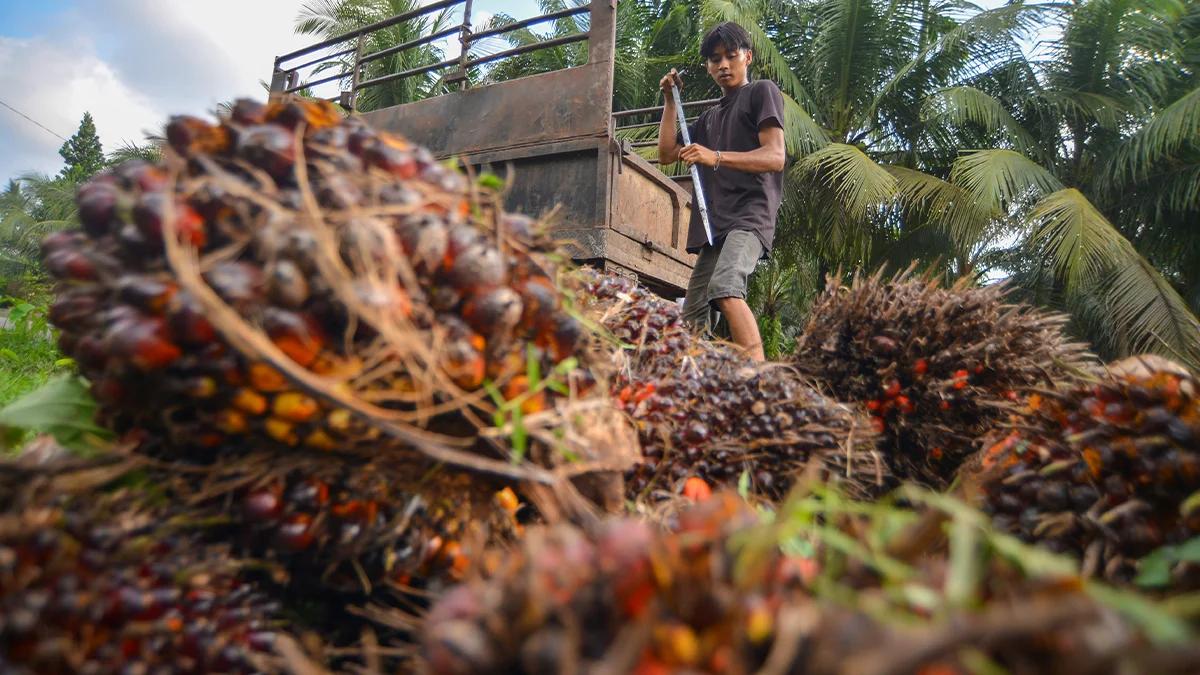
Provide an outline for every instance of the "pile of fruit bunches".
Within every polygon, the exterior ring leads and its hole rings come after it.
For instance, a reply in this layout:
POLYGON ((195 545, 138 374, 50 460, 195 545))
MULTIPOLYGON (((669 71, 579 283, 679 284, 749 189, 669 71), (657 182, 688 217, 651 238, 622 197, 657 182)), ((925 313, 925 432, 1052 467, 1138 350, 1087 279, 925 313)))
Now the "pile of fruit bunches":
POLYGON ((637 424, 644 459, 627 474, 627 488, 631 497, 683 491, 690 480, 708 486, 748 485, 755 494, 779 500, 808 469, 816 465, 819 478, 842 483, 848 492, 865 496, 880 493, 893 485, 889 468, 874 446, 875 436, 862 414, 817 392, 806 379, 784 364, 753 364, 732 345, 715 343, 692 334, 682 323, 677 305, 662 299, 624 277, 585 273, 580 296, 588 298, 587 313, 609 332, 611 338, 632 348, 613 350, 619 360, 610 379, 612 395, 637 424))
MULTIPOLYGON (((1135 357, 1115 365, 1100 379, 1062 390, 1031 394, 1009 424, 999 426, 975 471, 982 490, 983 505, 999 529, 1017 534, 1023 539, 1081 559, 1085 573, 1118 582, 1130 582, 1143 568, 1139 561, 1160 547, 1181 545, 1200 536, 1200 381, 1184 368, 1158 357, 1135 357)), ((1164 560, 1155 585, 1169 585, 1177 590, 1200 588, 1200 565, 1186 557, 1164 560)))

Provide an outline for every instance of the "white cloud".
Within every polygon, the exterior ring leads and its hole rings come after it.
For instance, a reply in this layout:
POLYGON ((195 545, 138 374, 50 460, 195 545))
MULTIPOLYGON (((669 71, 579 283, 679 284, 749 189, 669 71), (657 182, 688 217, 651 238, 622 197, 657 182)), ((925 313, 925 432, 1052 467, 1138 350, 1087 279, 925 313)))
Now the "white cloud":
MULTIPOLYGON (((270 79, 274 57, 319 41, 316 37, 295 35, 293 26, 305 0, 108 0, 104 2, 81 1, 66 11, 50 16, 41 35, 27 40, 0 36, 0 98, 65 137, 75 132, 84 111, 91 111, 106 152, 126 141, 143 142, 143 132, 159 130, 169 114, 205 114, 219 103, 241 97, 265 98, 260 82, 270 79)), ((56 173, 63 163, 57 153, 62 141, 6 109, 0 108, 0 183, 30 170, 56 173)), ((533 0, 477 0, 473 18, 478 25, 502 9, 522 18, 537 12, 533 0)), ((457 43, 450 39, 445 46, 450 54, 457 53, 457 43)))
MULTIPOLYGON (((91 112, 106 151, 119 146, 123 140, 142 142, 144 132, 160 129, 169 114, 204 114, 221 102, 244 96, 265 98, 259 80, 269 80, 274 56, 313 42, 313 37, 294 35, 292 27, 302 0, 210 0, 206 2, 158 2, 154 0, 119 0, 103 3, 88 3, 56 17, 50 31, 54 41, 43 38, 27 40, 0 37, 0 98, 64 137, 74 133, 85 110, 91 112)), ((55 173, 63 164, 57 153, 62 141, 8 110, 0 108, 0 182, 30 170, 55 173)))
MULTIPOLYGON (((140 141, 144 132, 161 123, 163 112, 147 97, 124 83, 110 66, 94 56, 40 40, 20 40, 0 38, 0 89, 8 103, 65 138, 74 133, 84 112, 91 112, 106 149, 116 147, 124 139, 140 141)), ((31 170, 54 174, 61 167, 62 161, 57 152, 63 141, 6 109, 0 112, 0 145, 5 149, 0 155, 0 181, 31 170)))

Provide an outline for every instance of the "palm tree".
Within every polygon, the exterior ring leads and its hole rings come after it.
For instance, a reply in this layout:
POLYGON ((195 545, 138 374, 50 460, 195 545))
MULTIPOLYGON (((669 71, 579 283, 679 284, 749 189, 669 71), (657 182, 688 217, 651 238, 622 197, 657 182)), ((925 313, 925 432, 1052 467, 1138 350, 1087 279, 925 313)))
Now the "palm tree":
MULTIPOLYGON (((1200 234, 1192 224, 1200 213, 1200 86, 1196 86, 1196 45, 1200 30, 1200 7, 1115 0, 1091 0, 1065 7, 1059 17, 1063 31, 1042 60, 1015 56, 969 83, 940 91, 925 102, 926 114, 951 132, 982 133, 992 141, 992 148, 964 153, 954 162, 948 185, 929 188, 944 202, 967 196, 993 214, 1002 214, 1019 225, 1016 249, 1039 264, 1023 267, 1015 279, 1028 285, 1051 287, 1040 292, 1077 316, 1087 335, 1107 356, 1150 350, 1200 365, 1200 234)), ((949 224, 969 241, 991 220, 966 213, 949 224)))
POLYGON ((26 174, 17 179, 10 180, 0 196, 0 276, 6 277, 40 273, 39 246, 41 239, 50 232, 72 226, 75 221, 75 210, 74 196, 77 183, 67 178, 49 176, 42 174, 26 174))
MULTIPOLYGON (((423 4, 417 0, 312 0, 303 5, 295 25, 296 33, 318 36, 325 39, 416 9, 423 4)), ((447 90, 444 79, 437 71, 365 88, 358 93, 356 108, 363 111, 380 109, 429 97, 447 90)), ((447 29, 453 24, 448 9, 434 15, 403 22, 367 35, 363 47, 364 57, 447 29)), ((362 68, 362 81, 440 62, 445 59, 444 51, 435 43, 429 43, 366 63, 362 68)), ((320 64, 314 73, 321 73, 331 70, 347 72, 353 68, 353 54, 320 64)), ((348 87, 348 76, 342 87, 348 87)))

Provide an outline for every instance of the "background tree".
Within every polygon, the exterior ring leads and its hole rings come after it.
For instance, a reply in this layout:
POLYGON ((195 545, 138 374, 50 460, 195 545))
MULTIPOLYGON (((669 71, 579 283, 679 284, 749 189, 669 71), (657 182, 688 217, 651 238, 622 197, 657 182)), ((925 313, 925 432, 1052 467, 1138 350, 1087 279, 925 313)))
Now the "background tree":
POLYGON ((88 179, 105 166, 105 158, 93 119, 89 112, 84 112, 78 131, 65 141, 59 151, 66 164, 58 176, 77 182, 88 179))

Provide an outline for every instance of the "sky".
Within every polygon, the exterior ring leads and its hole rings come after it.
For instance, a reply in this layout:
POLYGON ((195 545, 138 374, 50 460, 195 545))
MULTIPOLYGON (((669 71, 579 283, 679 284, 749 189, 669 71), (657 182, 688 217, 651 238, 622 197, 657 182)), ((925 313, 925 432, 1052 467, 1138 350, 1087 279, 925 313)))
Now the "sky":
MULTIPOLYGON (((315 37, 296 35, 292 27, 306 0, 0 0, 0 188, 9 179, 31 171, 56 174, 64 163, 57 152, 64 140, 75 132, 85 111, 92 113, 105 152, 129 142, 144 143, 146 132, 156 133, 173 113, 204 116, 221 102, 241 97, 266 98, 259 82, 270 78, 274 57, 317 42, 315 37)), ((474 0, 473 24, 483 22, 500 9, 520 19, 537 14, 535 0, 474 0)))

